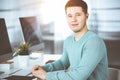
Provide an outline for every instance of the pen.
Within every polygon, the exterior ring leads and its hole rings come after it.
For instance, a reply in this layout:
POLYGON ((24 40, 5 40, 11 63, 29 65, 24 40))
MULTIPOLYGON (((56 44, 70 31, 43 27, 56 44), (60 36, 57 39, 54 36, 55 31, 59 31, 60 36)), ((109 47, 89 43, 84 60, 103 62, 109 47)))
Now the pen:
MULTIPOLYGON (((30 75, 32 75, 32 72, 31 72, 27 74, 27 76, 30 75)), ((37 70, 38 70, 38 68, 34 69, 37 70)))
POLYGON ((31 72, 26 75, 27 76, 32 75, 32 72, 31 72))

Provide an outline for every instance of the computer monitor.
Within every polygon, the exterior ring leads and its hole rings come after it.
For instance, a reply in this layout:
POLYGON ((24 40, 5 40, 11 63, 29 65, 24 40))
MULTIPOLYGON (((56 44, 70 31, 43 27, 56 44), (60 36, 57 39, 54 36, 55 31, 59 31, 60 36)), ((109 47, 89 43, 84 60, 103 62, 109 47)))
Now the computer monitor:
POLYGON ((40 26, 38 26, 38 24, 36 16, 31 16, 27 17, 21 17, 19 18, 22 30, 24 39, 25 42, 30 44, 31 45, 30 50, 30 51, 34 51, 43 49, 44 46, 41 33, 40 26))
POLYGON ((6 21, 2 18, 0 18, 0 63, 10 59, 12 58, 12 49, 9 39, 7 30, 5 22, 6 21))

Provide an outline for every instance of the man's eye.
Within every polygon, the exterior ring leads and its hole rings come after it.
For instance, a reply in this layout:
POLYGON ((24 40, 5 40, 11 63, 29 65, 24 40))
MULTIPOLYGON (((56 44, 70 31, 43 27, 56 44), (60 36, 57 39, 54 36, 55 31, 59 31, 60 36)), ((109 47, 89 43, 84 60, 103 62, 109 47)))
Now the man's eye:
POLYGON ((72 17, 72 15, 68 15, 68 17, 72 17))
POLYGON ((78 14, 75 15, 80 16, 82 15, 78 13, 78 14))

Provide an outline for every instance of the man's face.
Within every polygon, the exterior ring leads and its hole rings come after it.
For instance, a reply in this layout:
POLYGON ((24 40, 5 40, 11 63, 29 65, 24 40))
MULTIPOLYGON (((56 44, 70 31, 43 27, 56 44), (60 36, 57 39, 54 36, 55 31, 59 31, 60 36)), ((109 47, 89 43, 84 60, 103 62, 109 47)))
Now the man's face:
POLYGON ((85 26, 86 28, 86 21, 88 17, 88 14, 85 14, 82 9, 81 7, 75 7, 77 6, 73 7, 69 7, 66 9, 66 13, 67 19, 68 24, 73 32, 78 33, 76 32, 81 32, 84 28, 85 26))

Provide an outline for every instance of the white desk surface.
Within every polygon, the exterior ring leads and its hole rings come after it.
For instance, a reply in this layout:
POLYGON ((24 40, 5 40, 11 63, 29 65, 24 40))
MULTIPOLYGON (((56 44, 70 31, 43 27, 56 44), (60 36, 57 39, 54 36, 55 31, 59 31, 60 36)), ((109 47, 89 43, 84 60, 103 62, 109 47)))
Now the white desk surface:
MULTIPOLYGON (((37 64, 40 65, 44 65, 46 61, 51 60, 56 60, 60 58, 62 56, 59 54, 32 54, 34 55, 30 55, 29 64, 27 68, 21 70, 25 70, 22 72, 27 72, 31 71, 32 67, 37 64)), ((15 71, 13 70, 20 70, 18 59, 16 56, 14 59, 11 60, 15 63, 12 64, 14 64, 13 68, 9 69, 3 69, 1 70, 0 68, 0 71, 4 71, 6 73, 0 74, 0 78, 3 78, 7 76, 10 76, 10 72, 11 73, 15 71)), ((18 73, 21 75, 24 75, 28 73, 20 73, 22 74, 18 73)), ((16 72, 15 74, 17 74, 16 72)), ((19 72, 20 71, 18 71, 18 72, 19 72)))

